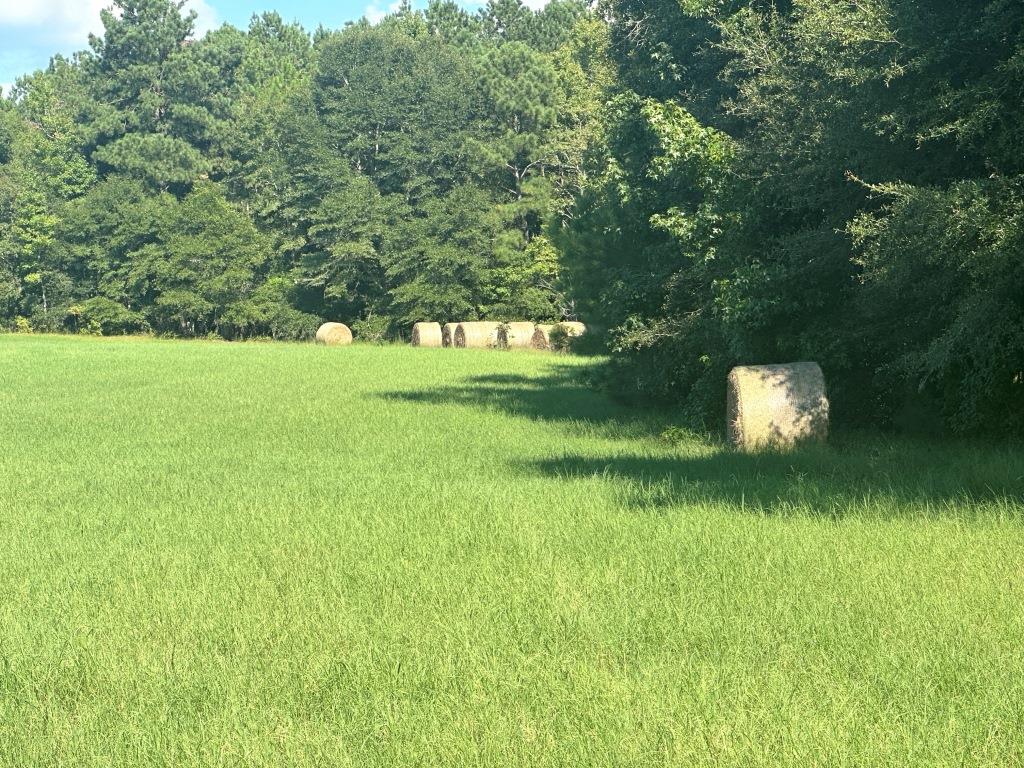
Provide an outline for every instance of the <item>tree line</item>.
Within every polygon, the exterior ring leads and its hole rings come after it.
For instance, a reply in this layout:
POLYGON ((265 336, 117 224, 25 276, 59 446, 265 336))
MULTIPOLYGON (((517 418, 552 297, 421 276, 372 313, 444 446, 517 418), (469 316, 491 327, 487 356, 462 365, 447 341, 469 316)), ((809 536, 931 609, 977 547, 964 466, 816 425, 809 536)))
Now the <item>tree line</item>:
POLYGON ((1013 0, 745 0, 557 0, 534 12, 516 0, 492 0, 475 13, 450 0, 435 0, 423 11, 405 5, 378 23, 309 32, 273 13, 254 17, 246 31, 226 25, 195 40, 193 19, 176 0, 117 0, 88 49, 23 79, 0 105, 0 323, 21 330, 308 338, 322 319, 348 319, 363 338, 390 338, 418 320, 580 319, 607 330, 605 384, 620 395, 677 403, 693 425, 713 425, 723 416, 725 374, 733 364, 815 359, 825 368, 839 421, 1019 436, 1024 430, 1024 8, 1013 0))

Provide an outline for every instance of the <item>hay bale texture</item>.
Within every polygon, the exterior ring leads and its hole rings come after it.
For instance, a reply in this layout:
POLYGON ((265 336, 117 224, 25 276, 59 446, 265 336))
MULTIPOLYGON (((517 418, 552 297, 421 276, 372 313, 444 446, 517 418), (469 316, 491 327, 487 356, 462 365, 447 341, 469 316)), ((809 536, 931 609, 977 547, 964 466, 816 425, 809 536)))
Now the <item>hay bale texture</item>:
POLYGON ((458 324, 456 323, 446 323, 442 328, 442 343, 444 347, 454 347, 454 337, 456 328, 458 324))
POLYGON ((416 322, 413 327, 411 344, 414 346, 429 347, 442 347, 443 343, 443 334, 441 324, 433 322, 416 322))
POLYGON ((731 371, 728 377, 727 405, 729 438, 734 447, 746 451, 769 449, 788 449, 807 441, 825 441, 828 431, 829 407, 823 374, 818 364, 810 361, 789 364, 757 366, 738 366, 731 371))
POLYGON ((584 335, 587 331, 585 324, 578 322, 562 322, 555 324, 545 324, 536 326, 531 342, 531 346, 537 349, 550 350, 563 345, 558 342, 565 342, 569 339, 584 335))
POLYGON ((555 324, 539 324, 535 326, 535 330, 531 340, 531 347, 542 350, 547 350, 551 349, 550 336, 551 331, 555 328, 555 324))
POLYGON ((352 344, 353 336, 351 330, 345 325, 341 323, 329 322, 320 326, 316 334, 316 343, 328 346, 342 346, 352 344))
POLYGON ((498 346, 507 349, 524 349, 530 347, 535 329, 535 325, 531 322, 513 322, 500 325, 498 333, 498 346))
POLYGON ((460 348, 492 348, 498 346, 498 332, 500 327, 499 323, 482 321, 484 322, 471 322, 459 323, 456 328, 454 336, 454 346, 460 348))

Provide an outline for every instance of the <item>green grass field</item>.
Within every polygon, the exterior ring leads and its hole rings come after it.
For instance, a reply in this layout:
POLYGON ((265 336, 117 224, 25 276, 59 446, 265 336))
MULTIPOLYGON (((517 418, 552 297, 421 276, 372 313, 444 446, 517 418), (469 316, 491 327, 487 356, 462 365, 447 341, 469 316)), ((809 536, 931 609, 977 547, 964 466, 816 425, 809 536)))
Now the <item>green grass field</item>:
POLYGON ((787 456, 741 457, 703 439, 662 439, 673 418, 620 408, 581 383, 587 360, 537 354, 419 349, 0 336, 0 764, 14 766, 258 765, 263 766, 703 766, 1024 765, 1024 453, 1001 449, 837 436, 830 447, 787 456))

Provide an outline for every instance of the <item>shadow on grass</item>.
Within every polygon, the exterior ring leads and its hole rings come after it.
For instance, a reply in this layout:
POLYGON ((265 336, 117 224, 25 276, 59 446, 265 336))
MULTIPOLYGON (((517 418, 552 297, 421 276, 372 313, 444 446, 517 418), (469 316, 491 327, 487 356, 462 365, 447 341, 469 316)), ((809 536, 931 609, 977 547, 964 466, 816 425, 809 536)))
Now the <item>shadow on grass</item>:
MULTIPOLYGON (((689 503, 724 502, 752 512, 777 513, 793 509, 825 516, 843 517, 853 509, 903 515, 966 515, 980 501, 1005 506, 1006 514, 1024 520, 1024 451, 1016 448, 894 438, 882 435, 839 435, 827 446, 812 446, 786 453, 741 454, 727 449, 719 443, 694 437, 678 444, 638 445, 636 453, 599 456, 571 454, 555 459, 515 464, 510 468, 523 474, 567 479, 596 478, 613 483, 625 506, 649 508, 689 503)), ((615 403, 589 385, 590 367, 560 366, 543 378, 504 374, 469 377, 460 385, 424 390, 386 392, 380 398, 432 405, 456 404, 504 412, 512 416, 551 423, 569 431, 631 441, 659 436, 674 423, 670 413, 639 410, 615 403)))
POLYGON ((878 435, 840 438, 830 447, 814 447, 787 453, 743 454, 709 446, 706 454, 652 457, 647 455, 592 457, 578 455, 521 464, 521 471, 557 478, 598 478, 614 482, 624 504, 636 507, 662 507, 688 503, 724 502, 752 512, 777 513, 792 509, 828 517, 842 517, 854 509, 890 514, 943 515, 953 512, 960 515, 983 501, 1003 506, 1006 514, 1024 521, 1024 457, 1017 451, 951 445, 945 446, 887 439, 878 435))
POLYGON ((547 376, 533 377, 511 374, 496 374, 467 377, 463 384, 423 390, 385 392, 375 395, 384 399, 432 405, 456 404, 504 412, 516 417, 553 423, 575 432, 587 432, 615 439, 634 439, 656 436, 673 424, 670 415, 662 411, 645 411, 617 404, 590 385, 594 366, 558 365, 547 376))

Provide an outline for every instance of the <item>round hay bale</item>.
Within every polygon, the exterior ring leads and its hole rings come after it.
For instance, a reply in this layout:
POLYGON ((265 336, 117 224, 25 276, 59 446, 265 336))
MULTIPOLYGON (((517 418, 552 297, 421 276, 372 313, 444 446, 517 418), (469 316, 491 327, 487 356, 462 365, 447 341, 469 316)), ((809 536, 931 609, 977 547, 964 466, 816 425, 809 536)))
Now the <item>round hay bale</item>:
POLYGON ((581 322, 559 322, 549 334, 549 342, 552 349, 559 352, 567 352, 572 350, 572 340, 581 336, 586 333, 586 326, 581 322))
POLYGON ((828 431, 829 407, 823 374, 818 364, 813 362, 799 362, 790 364, 755 366, 740 366, 733 368, 728 377, 727 411, 729 439, 733 446, 741 450, 788 449, 807 441, 825 441, 828 431))
POLYGON ((530 345, 537 349, 567 351, 569 347, 569 340, 584 335, 588 330, 582 322, 568 321, 555 324, 537 325, 530 345))
POLYGON ((566 335, 573 338, 581 336, 587 332, 587 328, 585 324, 581 322, 571 321, 561 322, 557 324, 559 328, 563 329, 566 335))
POLYGON ((507 349, 524 349, 530 347, 535 329, 535 325, 531 322, 513 322, 503 324, 499 327, 498 334, 498 346, 507 349))
POLYGON ((444 347, 454 347, 454 338, 455 330, 458 324, 456 323, 446 323, 442 329, 442 343, 444 347))
POLYGON ((441 347, 443 342, 443 336, 441 324, 433 322, 419 322, 414 324, 412 332, 412 338, 411 342, 413 346, 430 347, 441 347))
POLYGON ((535 328, 531 341, 531 348, 542 350, 551 350, 550 333, 556 327, 554 324, 538 324, 535 328))
POLYGON ((454 346, 460 348, 492 348, 497 346, 498 340, 499 323, 483 321, 484 322, 471 322, 459 323, 456 328, 454 336, 454 346))
POLYGON ((315 336, 317 344, 323 344, 329 346, 342 346, 351 344, 353 339, 351 330, 345 325, 341 323, 329 322, 320 326, 315 336))

